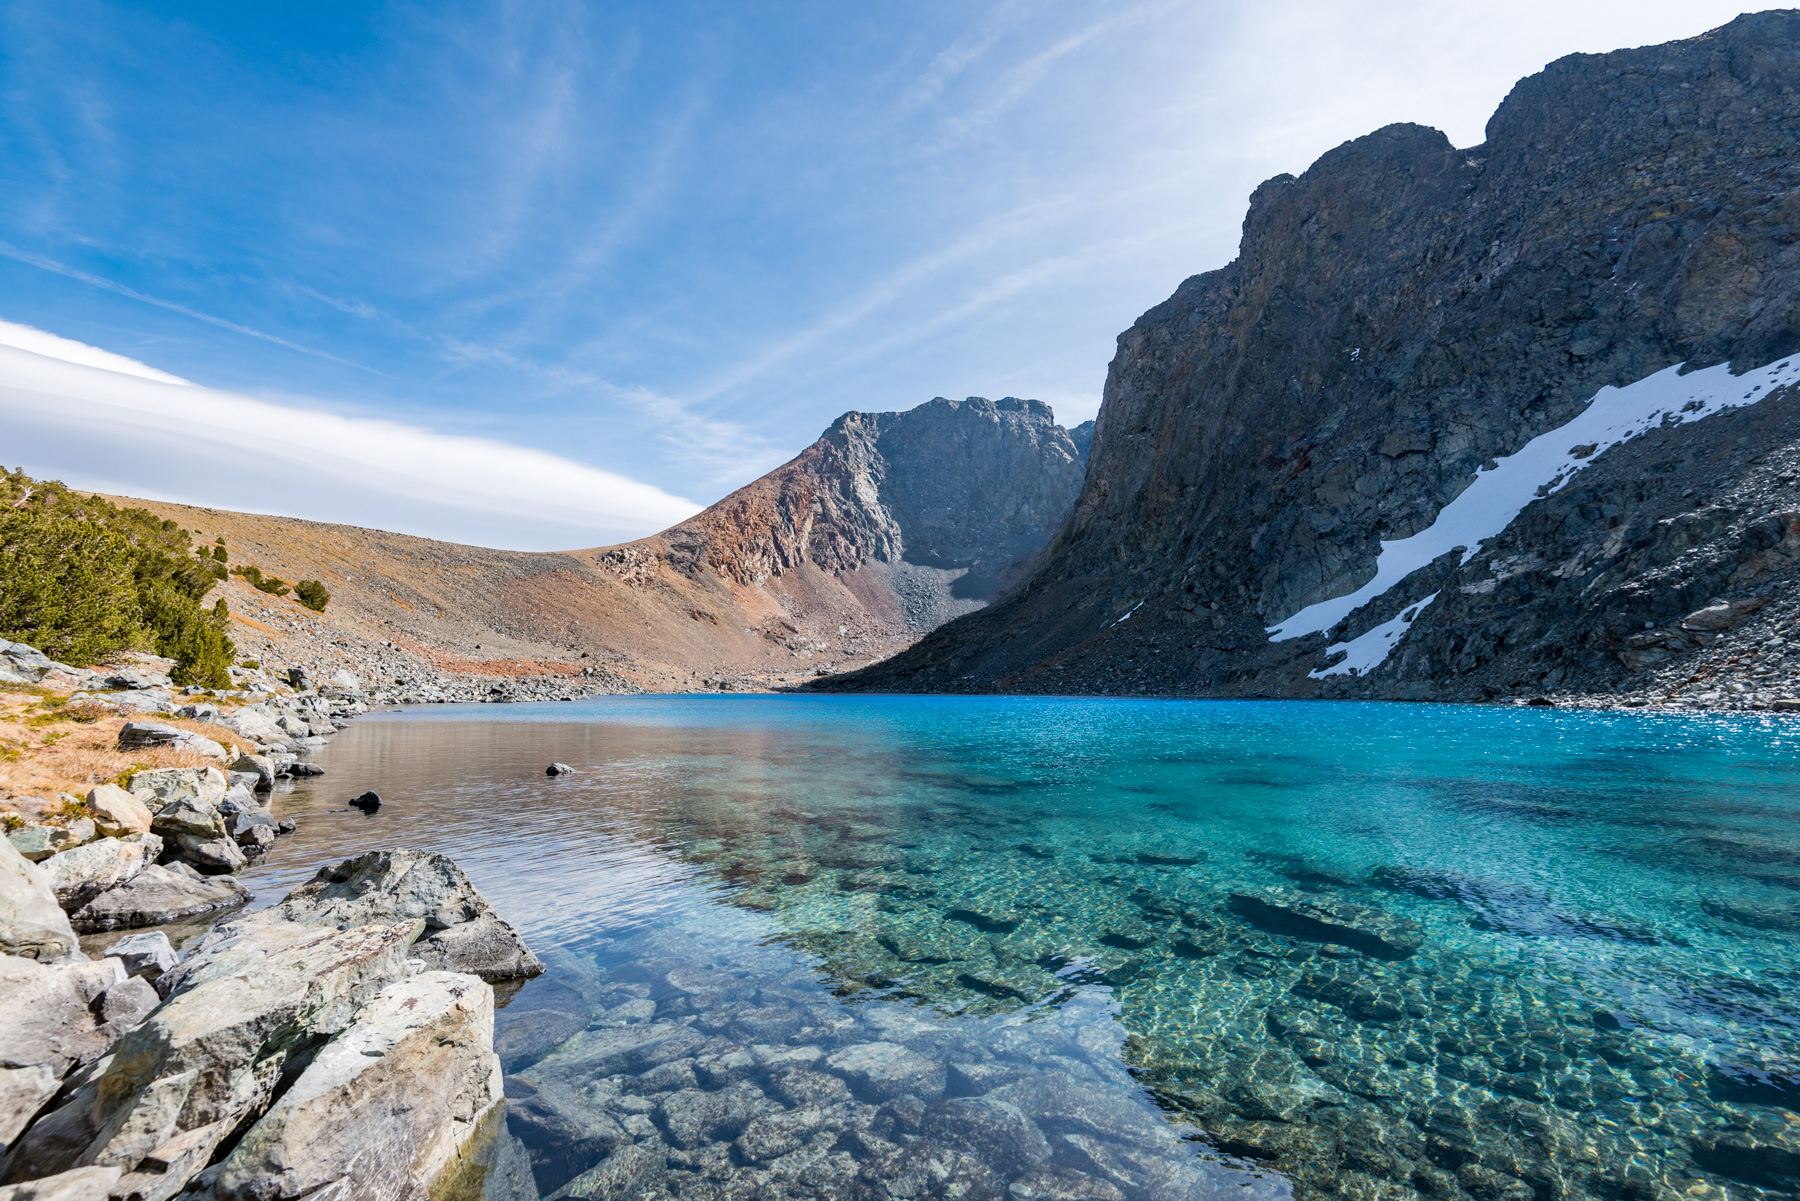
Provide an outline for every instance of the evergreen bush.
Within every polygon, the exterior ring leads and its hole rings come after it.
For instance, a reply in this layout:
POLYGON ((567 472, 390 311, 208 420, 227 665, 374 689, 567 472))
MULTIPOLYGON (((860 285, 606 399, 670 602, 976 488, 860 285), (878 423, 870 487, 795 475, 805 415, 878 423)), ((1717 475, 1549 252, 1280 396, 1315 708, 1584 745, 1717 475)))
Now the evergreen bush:
POLYGON ((222 601, 207 611, 200 600, 217 583, 211 565, 189 557, 190 533, 144 510, 119 508, 102 498, 80 496, 59 483, 33 480, 23 472, 0 469, 0 637, 32 646, 61 661, 84 666, 118 650, 152 650, 177 660, 171 679, 211 687, 230 687, 226 668, 234 652, 227 632, 228 614, 222 601))
POLYGON ((297 599, 308 608, 317 612, 324 612, 330 599, 330 594, 322 582, 318 580, 301 580, 296 584, 294 589, 297 599))

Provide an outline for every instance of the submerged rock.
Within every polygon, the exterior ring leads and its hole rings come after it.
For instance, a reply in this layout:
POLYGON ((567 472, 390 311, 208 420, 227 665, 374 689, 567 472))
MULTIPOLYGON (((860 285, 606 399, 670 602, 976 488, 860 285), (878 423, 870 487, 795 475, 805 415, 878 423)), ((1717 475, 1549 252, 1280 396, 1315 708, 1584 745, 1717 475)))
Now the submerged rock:
POLYGON ((1382 910, 1318 895, 1283 891, 1257 893, 1238 892, 1230 895, 1229 909, 1264 929, 1315 941, 1339 944, 1378 958, 1401 959, 1412 955, 1423 942, 1423 929, 1416 921, 1392 915, 1382 910))

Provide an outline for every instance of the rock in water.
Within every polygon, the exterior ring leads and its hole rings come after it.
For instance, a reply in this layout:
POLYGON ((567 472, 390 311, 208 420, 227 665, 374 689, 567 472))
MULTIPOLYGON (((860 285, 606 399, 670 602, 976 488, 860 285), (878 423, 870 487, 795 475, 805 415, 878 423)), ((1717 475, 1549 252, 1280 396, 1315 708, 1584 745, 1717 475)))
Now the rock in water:
POLYGON ((366 813, 372 813, 380 808, 382 801, 379 795, 372 791, 368 791, 348 801, 351 806, 361 809, 366 813))
POLYGON ((571 774, 574 770, 571 766, 560 762, 553 762, 546 770, 546 775, 554 777, 567 774, 571 774))
POLYGON ((345 928, 414 919, 424 921, 424 932, 414 954, 431 967, 470 973, 490 981, 531 977, 541 974, 543 966, 511 926, 498 917, 460 868, 449 857, 414 849, 400 848, 368 853, 325 868, 271 909, 233 921, 226 929, 236 929, 255 922, 275 920, 345 928))
POLYGON ((501 1068, 492 1048, 493 994, 490 985, 465 974, 429 971, 388 986, 325 1048, 226 1158, 214 1182, 218 1201, 261 1201, 270 1197, 308 1195, 337 1183, 359 1197, 426 1197, 503 1104, 501 1068))
POLYGON ((230 876, 201 877, 199 873, 182 870, 182 865, 151 865, 125 884, 101 893, 67 918, 82 933, 167 924, 219 910, 234 908, 251 900, 251 892, 230 876))
POLYGON ((50 883, 39 868, 26 859, 5 839, 0 839, 0 953, 42 961, 64 959, 78 952, 78 941, 69 917, 62 908, 50 883))
POLYGON ((1423 942, 1423 929, 1417 922, 1373 908, 1318 895, 1284 891, 1260 893, 1233 893, 1229 899, 1229 909, 1263 928, 1298 937, 1345 946, 1378 958, 1399 959, 1411 956, 1423 942))

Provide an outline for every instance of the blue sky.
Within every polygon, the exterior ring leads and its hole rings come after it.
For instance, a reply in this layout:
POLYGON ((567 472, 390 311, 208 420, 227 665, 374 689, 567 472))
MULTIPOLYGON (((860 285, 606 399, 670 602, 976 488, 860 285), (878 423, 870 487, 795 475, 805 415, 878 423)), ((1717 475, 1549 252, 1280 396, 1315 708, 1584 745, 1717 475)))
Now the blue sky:
MULTIPOLYGON (((101 419, 41 388, 8 402, 0 459, 71 483, 390 526, 505 545, 575 545, 643 533, 785 461, 845 409, 906 409, 937 395, 1039 396, 1069 424, 1094 415, 1115 335, 1186 276, 1232 258, 1247 195, 1258 182, 1386 122, 1421 120, 1470 145, 1512 82, 1561 54, 1687 37, 1731 18, 1743 4, 1520 0, 1510 4, 1009 0, 996 3, 657 3, 199 4, 21 0, 0 6, 0 319, 128 357, 224 396, 266 402, 249 413, 281 437, 265 403, 352 420, 371 445, 400 427, 527 449, 589 469, 595 517, 465 523, 432 519, 430 498, 325 506, 302 490, 226 488, 201 454, 177 472, 148 470, 125 441, 93 437, 101 419), (618 504, 606 480, 646 484, 668 503, 618 504)), ((482 481, 469 479, 466 510, 485 504, 482 481)))

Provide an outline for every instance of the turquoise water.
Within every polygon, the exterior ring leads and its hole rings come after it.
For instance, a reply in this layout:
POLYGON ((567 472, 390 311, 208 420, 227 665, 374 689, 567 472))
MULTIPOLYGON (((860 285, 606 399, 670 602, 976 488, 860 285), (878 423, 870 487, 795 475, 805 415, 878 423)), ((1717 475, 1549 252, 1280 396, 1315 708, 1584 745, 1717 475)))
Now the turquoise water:
POLYGON ((302 827, 250 880, 271 901, 324 860, 382 844, 426 845, 453 854, 552 966, 501 1014, 501 1042, 524 1136, 545 1194, 573 1180, 577 1195, 880 1195, 1153 1197, 1238 1192, 1473 1198, 1792 1196, 1800 1177, 1799 726, 1788 719, 1365 704, 1159 702, 1106 699, 693 697, 429 710, 363 718, 319 758, 330 774, 282 801, 302 827), (758 1159, 758 1130, 808 1109, 761 1058, 744 1076, 709 1070, 707 1057, 779 1045, 817 1056, 803 1076, 850 1082, 794 1151, 758 1159), (830 1059, 858 1046, 901 1047, 931 1065, 904 1103, 830 1059), (676 1024, 694 1044, 664 1064, 594 1050, 676 1024), (730 1098, 743 1112, 695 1135, 680 1116, 730 1098), (1112 1116, 1042 1099, 1058 1073, 1112 1116), (390 802, 372 819, 342 809, 342 799, 371 786, 390 802), (1311 905, 1337 925, 1269 920, 1270 908, 1311 905), (552 758, 575 765, 576 776, 545 779, 552 758), (1030 1129, 994 1135, 995 1112, 1030 1129), (916 1167, 935 1146, 947 1176, 916 1167), (692 988, 683 966, 724 980, 692 988))

